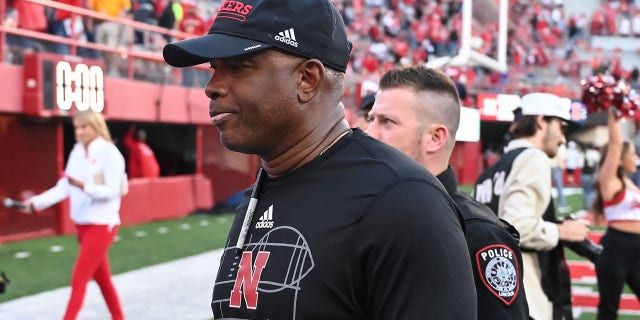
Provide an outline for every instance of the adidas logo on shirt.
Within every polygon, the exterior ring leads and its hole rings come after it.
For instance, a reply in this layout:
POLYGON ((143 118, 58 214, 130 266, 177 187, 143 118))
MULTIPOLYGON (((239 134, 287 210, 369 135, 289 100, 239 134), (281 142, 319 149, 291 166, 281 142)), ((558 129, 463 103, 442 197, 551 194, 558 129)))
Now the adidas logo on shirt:
POLYGON ((256 224, 254 228, 259 229, 263 228, 268 229, 272 228, 274 224, 273 219, 273 205, 271 205, 262 215, 257 223, 256 224))
POLYGON ((295 38, 295 33, 293 28, 289 28, 289 29, 279 32, 279 34, 275 36, 275 40, 279 41, 292 46, 294 47, 298 47, 298 43, 296 37, 295 38))

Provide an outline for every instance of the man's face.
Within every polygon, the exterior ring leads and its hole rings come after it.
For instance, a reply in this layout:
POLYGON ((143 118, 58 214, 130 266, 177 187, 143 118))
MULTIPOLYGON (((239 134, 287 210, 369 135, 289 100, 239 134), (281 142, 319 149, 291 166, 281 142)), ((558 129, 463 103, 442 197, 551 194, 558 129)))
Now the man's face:
POLYGON ((245 56, 211 60, 211 66, 214 71, 210 80, 205 87, 205 93, 210 98, 209 111, 213 125, 219 130, 222 144, 229 150, 250 154, 257 154, 264 158, 280 154, 291 142, 286 139, 296 139, 292 135, 297 129, 304 110, 297 106, 297 84, 299 80, 297 68, 306 59, 290 56, 271 49, 260 53, 245 56))
POLYGON ((373 107, 369 114, 370 124, 365 133, 399 150, 414 159, 419 161, 423 156, 421 150, 421 137, 423 132, 422 128, 419 124, 414 109, 414 104, 419 103, 416 95, 411 89, 405 88, 394 88, 380 91, 377 95, 373 107))
POLYGON ((548 121, 544 121, 546 124, 545 134, 543 138, 543 151, 551 158, 555 157, 557 153, 560 146, 566 142, 564 133, 567 127, 567 123, 563 120, 559 118, 553 118, 548 121))

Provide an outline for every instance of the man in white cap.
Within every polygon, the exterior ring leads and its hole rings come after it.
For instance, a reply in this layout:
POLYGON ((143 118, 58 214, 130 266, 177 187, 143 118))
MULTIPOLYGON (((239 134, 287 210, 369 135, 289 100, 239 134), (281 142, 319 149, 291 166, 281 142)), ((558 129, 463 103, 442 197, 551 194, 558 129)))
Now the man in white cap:
POLYGON ((579 243, 585 240, 588 232, 587 224, 583 221, 565 220, 561 222, 557 220, 551 194, 551 170, 549 158, 555 156, 560 146, 566 142, 564 132, 569 120, 569 110, 556 95, 545 93, 531 93, 523 97, 510 131, 514 139, 507 146, 501 159, 482 173, 476 182, 475 199, 486 204, 501 218, 513 225, 520 232, 523 263, 524 285, 529 307, 529 316, 535 320, 562 319, 572 319, 571 306, 570 280, 563 250, 563 242, 579 243))

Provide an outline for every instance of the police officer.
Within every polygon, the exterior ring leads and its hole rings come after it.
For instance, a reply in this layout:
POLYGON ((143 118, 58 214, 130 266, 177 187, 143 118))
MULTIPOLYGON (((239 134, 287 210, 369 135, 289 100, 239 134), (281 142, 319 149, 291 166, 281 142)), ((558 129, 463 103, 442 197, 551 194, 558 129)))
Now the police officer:
POLYGON ((588 229, 585 220, 565 220, 561 222, 557 220, 551 194, 551 167, 549 159, 555 156, 561 144, 565 143, 564 131, 569 119, 568 108, 564 107, 560 98, 552 94, 544 93, 531 93, 522 97, 520 107, 516 114, 516 118, 509 131, 515 140, 509 142, 501 159, 482 173, 476 182, 475 199, 486 204, 501 218, 512 224, 520 232, 524 273, 524 285, 528 301, 530 317, 537 320, 558 319, 572 319, 571 304, 570 279, 564 255, 563 242, 579 244, 587 240, 588 229))
POLYGON ((509 224, 497 218, 489 208, 475 201, 469 196, 457 190, 457 179, 452 167, 447 165, 455 144, 455 137, 460 119, 460 105, 457 92, 453 83, 447 76, 437 70, 423 67, 410 67, 390 71, 383 76, 379 83, 380 88, 369 116, 371 122, 366 132, 373 137, 398 149, 417 161, 437 176, 461 210, 466 224, 466 239, 472 263, 478 303, 478 319, 528 319, 528 309, 523 285, 522 260, 518 240, 518 232, 509 224))

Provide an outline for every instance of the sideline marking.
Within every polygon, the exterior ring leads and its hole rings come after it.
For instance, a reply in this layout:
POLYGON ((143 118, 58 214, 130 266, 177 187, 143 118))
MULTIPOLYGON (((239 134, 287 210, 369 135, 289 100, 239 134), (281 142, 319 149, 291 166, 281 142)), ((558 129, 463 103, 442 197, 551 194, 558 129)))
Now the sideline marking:
POLYGON ((17 252, 14 254, 14 258, 18 259, 22 259, 27 258, 31 256, 30 252, 20 251, 22 252, 17 252))

